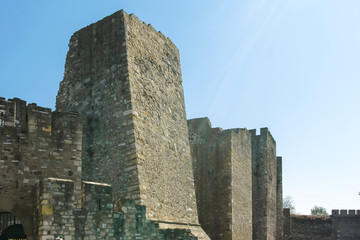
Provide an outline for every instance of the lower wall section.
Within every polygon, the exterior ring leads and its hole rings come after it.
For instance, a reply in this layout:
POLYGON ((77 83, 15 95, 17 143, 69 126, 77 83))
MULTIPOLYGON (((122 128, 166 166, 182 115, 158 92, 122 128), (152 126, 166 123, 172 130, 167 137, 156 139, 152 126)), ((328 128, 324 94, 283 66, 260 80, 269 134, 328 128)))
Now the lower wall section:
POLYGON ((52 240, 59 236, 66 240, 94 240, 98 239, 141 240, 170 240, 174 239, 185 240, 210 239, 206 236, 202 236, 202 229, 196 225, 192 226, 173 223, 163 223, 151 221, 146 219, 146 210, 145 206, 136 205, 134 201, 130 200, 113 204, 112 199, 112 189, 110 185, 106 184, 87 182, 82 183, 81 193, 82 197, 81 204, 81 208, 75 208, 75 194, 78 194, 77 190, 73 181, 64 179, 47 178, 42 181, 36 189, 34 199, 35 208, 34 221, 35 228, 34 233, 35 239, 46 240, 52 240))
POLYGON ((166 240, 178 239, 189 240, 196 240, 201 238, 196 237, 196 233, 192 226, 183 226, 176 224, 172 224, 162 223, 146 220, 145 216, 146 214, 146 210, 145 206, 135 205, 134 201, 128 200, 121 208, 123 212, 121 212, 120 236, 121 237, 117 239, 126 240, 131 240, 135 239, 144 240, 153 240, 157 239, 166 240))
POLYGON ((287 240, 356 240, 360 239, 360 209, 357 215, 355 210, 349 210, 349 214, 346 210, 341 210, 340 215, 338 210, 333 210, 333 215, 329 216, 316 216, 294 215, 290 215, 288 209, 285 209, 284 214, 284 239, 287 240))
POLYGON ((325 217, 305 216, 293 215, 291 217, 290 224, 291 228, 289 237, 284 239, 291 239, 306 240, 304 239, 313 240, 317 239, 322 240, 329 240, 333 239, 332 236, 332 223, 330 217, 325 217))
POLYGON ((351 240, 360 239, 360 210, 354 211, 356 210, 340 210, 340 214, 338 210, 333 210, 332 212, 333 230, 334 234, 336 237, 336 239, 347 240, 351 240))

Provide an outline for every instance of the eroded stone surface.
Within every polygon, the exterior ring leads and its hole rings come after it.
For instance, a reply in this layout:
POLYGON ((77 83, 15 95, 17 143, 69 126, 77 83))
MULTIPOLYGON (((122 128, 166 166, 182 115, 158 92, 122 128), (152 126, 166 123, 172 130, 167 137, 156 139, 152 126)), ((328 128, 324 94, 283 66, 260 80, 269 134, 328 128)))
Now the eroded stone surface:
POLYGON ((179 53, 175 45, 150 25, 146 25, 133 15, 120 11, 75 33, 70 41, 64 77, 57 98, 56 106, 58 111, 75 111, 81 114, 83 122, 83 176, 84 180, 110 183, 113 187, 113 199, 122 200, 132 199, 138 204, 146 206, 146 218, 155 221, 198 225, 197 211, 192 166, 188 136, 181 76, 179 53))

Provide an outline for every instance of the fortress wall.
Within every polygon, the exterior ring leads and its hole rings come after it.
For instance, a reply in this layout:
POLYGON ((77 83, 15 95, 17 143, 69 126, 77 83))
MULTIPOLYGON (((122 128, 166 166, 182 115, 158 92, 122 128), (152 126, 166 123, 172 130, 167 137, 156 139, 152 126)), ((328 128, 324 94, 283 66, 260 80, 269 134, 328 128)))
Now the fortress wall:
POLYGON ((151 25, 147 25, 141 21, 133 14, 124 14, 126 27, 126 41, 132 106, 131 115, 133 119, 139 180, 141 204, 146 205, 147 219, 175 222, 184 222, 198 224, 192 164, 189 143, 182 84, 179 51, 171 40, 155 30, 151 25))
POLYGON ((336 237, 336 239, 342 239, 351 240, 360 239, 360 210, 348 210, 342 209, 344 210, 332 210, 332 214, 331 218, 333 223, 333 233, 336 237))
POLYGON ((252 193, 253 205, 253 240, 262 239, 275 240, 277 232, 277 217, 278 219, 277 210, 277 171, 276 148, 276 143, 271 134, 267 128, 261 128, 260 135, 256 135, 256 130, 250 130, 252 137, 252 159, 253 189, 252 193))
POLYGON ((283 238, 284 231, 283 228, 284 228, 283 223, 283 195, 282 176, 282 157, 278 157, 276 158, 277 162, 277 177, 276 181, 277 183, 276 188, 276 192, 277 200, 276 198, 277 210, 277 218, 276 223, 277 225, 276 230, 277 228, 276 239, 278 240, 282 240, 283 238))
POLYGON ((360 238, 360 232, 359 228, 360 224, 360 210, 332 210, 332 215, 328 216, 317 216, 299 215, 295 215, 285 214, 288 210, 284 212, 284 239, 321 239, 328 240, 332 239, 345 240, 354 240, 360 238))
POLYGON ((198 180, 197 184, 198 206, 200 224, 208 234, 212 240, 217 240, 222 239, 227 240, 232 238, 231 228, 232 224, 232 196, 231 183, 232 179, 231 162, 231 131, 227 131, 221 133, 204 144, 197 147, 195 151, 197 152, 197 157, 198 180))
POLYGON ((245 129, 231 129, 232 139, 231 143, 232 147, 232 228, 233 240, 245 240, 252 239, 252 169, 251 171, 252 161, 251 134, 245 129))
POLYGON ((219 239, 223 240, 232 239, 252 239, 252 200, 251 195, 252 187, 251 174, 251 134, 245 129, 234 129, 222 131, 220 128, 211 128, 211 124, 208 118, 201 118, 188 120, 189 132, 193 160, 198 209, 199 213, 199 219, 202 226, 212 239, 219 239))
POLYGON ((118 239, 120 232, 119 221, 120 223, 120 213, 113 212, 113 205, 111 199, 111 187, 107 184, 84 182, 82 184, 82 190, 83 196, 81 208, 76 208, 75 195, 75 186, 74 181, 64 179, 50 178, 46 178, 41 181, 36 190, 38 197, 36 203, 36 223, 39 223, 36 227, 36 239, 54 239, 54 236, 59 235, 66 239, 118 239))
POLYGON ((310 239, 308 238, 327 240, 333 239, 332 236, 332 222, 329 217, 307 216, 295 215, 291 215, 290 219, 291 231, 290 230, 291 237, 286 239, 310 239))
MULTIPOLYGON (((198 182, 199 182, 202 175, 200 174, 201 168, 203 164, 198 163, 198 156, 201 161, 201 155, 198 149, 219 131, 223 129, 217 128, 212 128, 210 120, 206 117, 204 118, 199 118, 187 120, 188 128, 188 133, 189 137, 192 160, 193 164, 194 180, 196 191, 196 196, 198 209, 199 211, 199 204, 200 200, 199 195, 199 186, 198 182)), ((201 215, 199 212, 199 216, 201 215)))
MULTIPOLYGON (((53 112, 49 109, 40 107, 35 104, 30 104, 26 107, 26 102, 17 98, 7 100, 0 98, 1 125, 0 130, 0 204, 2 209, 11 212, 21 220, 25 230, 32 233, 33 215, 33 185, 38 183, 42 178, 53 176, 68 178, 75 181, 81 181, 81 127, 78 115, 73 113, 63 113, 61 114, 53 112)), ((79 205, 80 199, 80 185, 76 185, 76 200, 79 205)))

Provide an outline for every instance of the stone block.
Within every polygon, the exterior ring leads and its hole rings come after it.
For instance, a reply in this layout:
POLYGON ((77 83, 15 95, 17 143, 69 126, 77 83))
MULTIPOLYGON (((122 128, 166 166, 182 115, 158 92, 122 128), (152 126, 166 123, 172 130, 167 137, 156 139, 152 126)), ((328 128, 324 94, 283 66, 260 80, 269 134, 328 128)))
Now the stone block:
POLYGON ((41 212, 43 215, 53 215, 54 212, 53 207, 54 206, 48 205, 42 205, 41 212))

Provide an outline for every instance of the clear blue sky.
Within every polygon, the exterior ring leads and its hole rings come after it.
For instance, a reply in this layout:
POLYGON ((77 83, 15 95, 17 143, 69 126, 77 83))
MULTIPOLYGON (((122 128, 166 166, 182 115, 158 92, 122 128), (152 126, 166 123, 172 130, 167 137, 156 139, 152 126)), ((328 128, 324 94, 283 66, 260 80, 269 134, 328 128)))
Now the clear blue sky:
POLYGON ((224 1, 206 0, 190 1, 108 0, 104 1, 80 0, 47 1, 1 0, 0 5, 0 96, 8 98, 19 97, 29 102, 35 102, 42 106, 54 108, 55 98, 63 73, 69 38, 77 30, 121 9, 136 15, 172 39, 180 50, 185 97, 188 118, 208 116, 215 127, 230 128, 245 127, 250 129, 268 126, 277 142, 277 154, 283 156, 284 194, 293 197, 297 211, 307 214, 314 205, 324 206, 329 211, 336 208, 360 209, 360 146, 359 142, 360 128, 360 1, 356 0, 269 0, 246 1, 230 0, 224 1))

